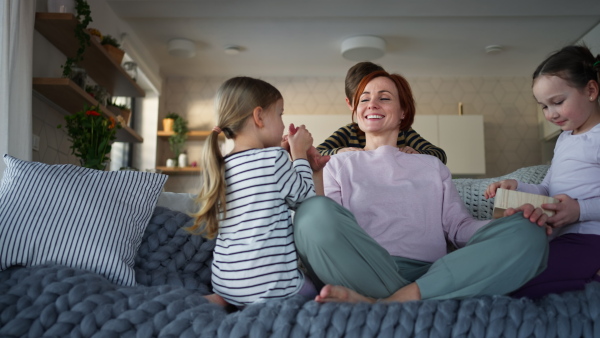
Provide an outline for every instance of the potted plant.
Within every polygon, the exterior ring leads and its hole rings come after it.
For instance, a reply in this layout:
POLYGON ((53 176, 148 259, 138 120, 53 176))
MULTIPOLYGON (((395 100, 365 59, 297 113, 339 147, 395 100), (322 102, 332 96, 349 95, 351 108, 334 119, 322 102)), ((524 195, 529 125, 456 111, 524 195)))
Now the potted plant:
POLYGON ((117 62, 115 63, 121 64, 124 55, 124 51, 120 48, 120 44, 115 38, 108 34, 107 34, 102 37, 101 44, 112 58, 117 62))
POLYGON ((107 105, 109 95, 105 88, 102 87, 98 85, 86 85, 85 87, 85 91, 92 97, 97 100, 100 105, 107 105))
POLYGON ((97 42, 101 43, 103 37, 100 31, 101 30, 99 30, 95 28, 87 28, 87 32, 91 35, 89 36, 93 37, 97 42))
MULTIPOLYGON (((79 21, 75 27, 74 34, 79 42, 79 46, 74 57, 67 57, 65 64, 61 66, 63 69, 63 77, 71 78, 80 74, 80 71, 76 72, 74 70, 78 69, 77 64, 83 60, 83 55, 87 46, 91 45, 90 39, 90 35, 87 31, 87 26, 92 21, 90 7, 86 0, 75 0, 76 17, 79 21)), ((85 84, 84 82, 81 86, 82 88, 85 84)))
POLYGON ((169 142, 170 148, 173 153, 175 162, 177 162, 178 159, 183 150, 186 139, 187 141, 188 125, 188 121, 179 115, 174 113, 170 113, 171 117, 174 121, 173 126, 173 134, 169 138, 169 142))
POLYGON ((179 115, 175 113, 169 111, 163 120, 163 130, 166 132, 171 132, 173 131, 173 127, 175 120, 175 119, 179 118, 179 115))
POLYGON ((111 152, 111 143, 116 139, 116 130, 121 128, 121 124, 111 117, 104 115, 99 106, 85 107, 77 113, 65 116, 66 126, 58 125, 58 128, 65 130, 71 142, 71 153, 79 158, 82 166, 93 169, 104 170, 110 159, 107 155, 111 152))
POLYGON ((131 109, 124 104, 118 104, 112 101, 108 101, 107 108, 117 115, 122 117, 125 125, 129 126, 129 123, 131 115, 131 109))

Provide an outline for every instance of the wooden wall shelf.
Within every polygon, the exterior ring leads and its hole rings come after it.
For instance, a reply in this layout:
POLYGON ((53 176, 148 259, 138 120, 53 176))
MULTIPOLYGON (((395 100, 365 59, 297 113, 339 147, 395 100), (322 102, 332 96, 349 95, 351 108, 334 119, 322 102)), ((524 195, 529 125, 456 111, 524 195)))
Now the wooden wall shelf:
MULTIPOLYGON (((141 97, 145 96, 145 92, 106 51, 97 40, 92 38, 91 45, 87 47, 83 56, 83 60, 78 64, 82 67, 85 68, 89 76, 99 85, 103 87, 114 96, 118 96, 141 97)), ((79 42, 75 36, 74 31, 78 21, 72 13, 44 13, 36 12, 35 29, 68 57, 74 57, 79 46, 79 42)))
MULTIPOLYGON (((203 140, 207 138, 211 133, 213 131, 202 131, 196 130, 198 131, 189 131, 187 135, 188 135, 188 139, 186 140, 203 140)), ((174 134, 172 133, 174 132, 163 131, 159 130, 157 133, 158 137, 165 138, 167 138, 174 134)), ((219 137, 220 140, 224 140, 225 138, 223 134, 220 134, 219 137)))
POLYGON ((202 171, 200 167, 183 167, 185 168, 173 167, 160 166, 155 169, 158 169, 162 171, 162 174, 173 175, 193 175, 198 174, 202 171))
MULTIPOLYGON (((101 105, 91 96, 69 79, 65 78, 33 78, 33 89, 63 109, 70 114, 72 114, 83 109, 84 105, 93 106, 99 105, 101 110, 108 116, 115 118, 117 117, 112 111, 101 105)), ((116 132, 117 142, 143 142, 143 138, 134 130, 128 126, 124 126, 116 132)))

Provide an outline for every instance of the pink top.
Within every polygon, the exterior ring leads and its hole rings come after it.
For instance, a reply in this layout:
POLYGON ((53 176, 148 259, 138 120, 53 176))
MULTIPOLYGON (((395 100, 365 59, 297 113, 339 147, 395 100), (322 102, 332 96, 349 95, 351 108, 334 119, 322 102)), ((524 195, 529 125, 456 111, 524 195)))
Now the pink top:
POLYGON ((391 146, 382 146, 375 150, 347 152, 332 156, 324 170, 324 180, 325 194, 352 212, 362 228, 392 255, 429 262, 435 261, 447 253, 446 237, 458 247, 463 247, 476 230, 489 222, 489 220, 480 221, 473 218, 466 208, 453 183, 450 171, 439 159, 429 155, 413 154, 406 154, 391 146))

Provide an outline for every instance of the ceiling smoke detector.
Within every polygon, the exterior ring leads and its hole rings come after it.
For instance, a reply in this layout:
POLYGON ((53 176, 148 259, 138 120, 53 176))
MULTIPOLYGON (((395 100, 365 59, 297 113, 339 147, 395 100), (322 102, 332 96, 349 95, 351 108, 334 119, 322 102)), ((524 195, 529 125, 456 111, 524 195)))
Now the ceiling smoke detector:
POLYGON ((485 52, 488 54, 495 54, 499 53, 505 49, 500 45, 490 45, 485 47, 485 52))
POLYGON ((179 39, 173 39, 168 42, 168 51, 170 55, 183 58, 193 58, 196 54, 196 46, 194 42, 190 40, 177 38, 179 39))
POLYGON ((385 54, 386 42, 382 38, 374 36, 356 36, 354 37, 348 38, 343 41, 341 47, 341 53, 344 58, 353 61, 368 61, 380 58, 385 54))

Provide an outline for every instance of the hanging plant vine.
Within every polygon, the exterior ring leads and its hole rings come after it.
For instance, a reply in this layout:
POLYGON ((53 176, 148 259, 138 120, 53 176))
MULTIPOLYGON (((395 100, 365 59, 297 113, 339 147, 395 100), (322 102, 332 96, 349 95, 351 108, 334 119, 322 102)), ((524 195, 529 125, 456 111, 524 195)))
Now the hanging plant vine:
POLYGON ((69 77, 72 72, 72 68, 82 61, 85 50, 91 43, 90 40, 90 35, 86 31, 87 27, 92 20, 90 7, 86 0, 76 0, 76 16, 78 23, 75 28, 75 36, 79 42, 79 46, 74 57, 67 57, 67 60, 63 66, 63 77, 69 77))

